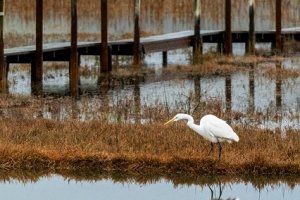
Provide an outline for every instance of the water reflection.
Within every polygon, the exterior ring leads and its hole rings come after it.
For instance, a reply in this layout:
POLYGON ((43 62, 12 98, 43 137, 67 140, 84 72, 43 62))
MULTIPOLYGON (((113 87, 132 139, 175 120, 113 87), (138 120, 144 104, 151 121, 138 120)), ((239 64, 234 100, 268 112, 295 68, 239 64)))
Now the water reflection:
MULTIPOLYGON (((150 110, 158 105, 170 111, 174 110, 191 114, 200 113, 208 103, 213 101, 220 102, 220 109, 226 112, 234 112, 245 117, 255 113, 264 116, 253 123, 250 118, 246 123, 260 126, 264 128, 274 129, 278 128, 283 131, 287 128, 291 127, 296 129, 300 128, 297 118, 293 117, 297 114, 300 108, 299 103, 300 77, 289 75, 285 78, 282 77, 282 70, 287 69, 292 70, 300 65, 300 60, 292 57, 284 59, 280 62, 252 62, 246 66, 244 71, 237 71, 229 74, 203 75, 179 73, 172 73, 161 66, 161 55, 153 56, 146 59, 148 66, 141 71, 128 73, 125 69, 123 72, 128 74, 120 75, 109 74, 98 76, 94 74, 81 75, 81 98, 73 103, 73 109, 77 114, 68 113, 69 106, 68 99, 64 104, 62 99, 53 99, 60 102, 60 109, 54 108, 56 103, 49 105, 46 100, 43 106, 47 113, 47 118, 54 118, 61 119, 70 116, 89 121, 91 112, 99 111, 103 113, 112 113, 107 119, 142 122, 149 120, 150 110), (259 120, 262 124, 255 124, 259 120)), ((45 70, 44 79, 44 94, 49 98, 68 94, 68 69, 61 69, 45 70)), ((11 70, 8 75, 9 79, 7 93, 13 96, 31 96, 30 73, 25 68, 18 70, 11 70)), ((229 114, 227 121, 233 120, 229 114)), ((179 53, 173 56, 178 59, 179 53)))
POLYGON ((0 192, 2 198, 11 200, 18 199, 50 199, 62 199, 66 200, 87 199, 97 199, 126 200, 143 199, 145 200, 160 199, 164 200, 169 199, 175 200, 180 199, 223 200, 251 200, 255 199, 260 200, 270 199, 277 200, 282 200, 286 199, 293 200, 297 200, 300 194, 299 178, 294 180, 291 176, 287 180, 281 179, 272 179, 265 177, 250 179, 242 179, 235 177, 224 179, 224 177, 196 177, 191 176, 177 179, 158 177, 153 177, 145 175, 133 176, 122 174, 109 175, 93 174, 81 176, 73 174, 56 175, 45 172, 45 174, 38 172, 34 175, 25 171, 25 175, 4 176, 1 172, 0 192))

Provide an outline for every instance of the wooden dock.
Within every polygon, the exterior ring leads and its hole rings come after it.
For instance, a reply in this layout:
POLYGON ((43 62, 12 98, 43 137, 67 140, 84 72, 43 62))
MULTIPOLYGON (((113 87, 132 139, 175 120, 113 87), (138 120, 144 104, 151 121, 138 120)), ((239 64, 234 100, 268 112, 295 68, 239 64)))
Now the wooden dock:
MULTIPOLYGON (((143 54, 146 54, 160 52, 167 52, 167 51, 185 48, 192 47, 194 43, 194 31, 191 30, 146 37, 140 39, 140 49, 143 54)), ((65 42, 61 43, 55 43, 43 44, 43 61, 69 61, 70 59, 71 46, 70 42, 65 42)), ((33 46, 27 46, 4 49, 4 54, 8 67, 10 63, 31 63, 35 62, 36 46, 32 45, 33 46)), ((107 43, 110 51, 108 55, 124 55, 133 56, 133 47, 134 43, 133 39, 123 39, 125 40, 111 41, 107 43)), ((78 42, 77 47, 78 56, 85 55, 101 55, 101 41, 97 42, 78 42)), ((201 33, 202 43, 215 43, 224 44, 223 40, 225 32, 224 30, 203 30, 201 33)), ((276 37, 275 30, 271 30, 269 31, 258 31, 255 33, 256 43, 276 43, 276 37)), ((243 43, 247 44, 249 37, 248 31, 232 31, 232 43, 243 43)), ((282 37, 287 38, 291 38, 297 41, 300 41, 300 27, 282 29, 282 37)))
POLYGON ((139 21, 141 0, 132 0, 134 7, 134 29, 133 38, 129 39, 114 41, 108 41, 108 26, 108 0, 101 0, 101 41, 91 42, 81 42, 77 41, 77 0, 71 0, 71 42, 59 43, 43 44, 43 0, 36 0, 36 44, 32 46, 18 47, 8 49, 4 49, 3 30, 3 22, 4 16, 5 0, 0 1, 0 83, 7 78, 10 63, 31 63, 31 81, 37 84, 37 90, 42 91, 43 61, 69 61, 70 65, 70 95, 76 97, 78 94, 79 78, 78 65, 78 61, 81 55, 100 55, 101 65, 101 73, 106 73, 112 70, 111 55, 126 55, 133 56, 133 66, 140 66, 141 54, 145 54, 157 52, 162 52, 163 60, 163 65, 167 65, 167 51, 191 47, 193 48, 193 59, 194 63, 199 63, 203 47, 203 43, 218 43, 219 50, 229 56, 232 52, 232 43, 245 43, 246 51, 253 54, 255 51, 255 43, 263 42, 266 43, 272 43, 276 53, 280 54, 283 46, 282 43, 284 38, 291 38, 300 42, 300 27, 296 27, 285 29, 281 29, 281 0, 276 0, 276 26, 275 30, 263 31, 256 31, 254 27, 254 13, 255 11, 254 0, 249 0, 249 30, 241 31, 237 31, 231 30, 231 0, 225 0, 225 14, 224 18, 225 30, 201 30, 200 22, 201 18, 201 0, 194 0, 194 7, 195 23, 194 30, 190 30, 148 37, 144 38, 140 38, 140 32, 139 21))

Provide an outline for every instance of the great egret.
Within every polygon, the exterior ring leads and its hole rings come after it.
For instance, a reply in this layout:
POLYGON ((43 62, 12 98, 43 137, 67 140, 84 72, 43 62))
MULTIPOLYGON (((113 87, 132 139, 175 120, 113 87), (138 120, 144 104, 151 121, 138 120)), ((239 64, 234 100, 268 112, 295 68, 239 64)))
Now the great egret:
POLYGON ((165 125, 183 119, 187 120, 187 125, 193 130, 211 142, 211 148, 208 154, 209 156, 212 151, 214 142, 219 144, 219 161, 221 157, 222 148, 220 143, 224 141, 231 143, 233 140, 237 142, 239 141, 239 137, 238 136, 228 124, 223 120, 211 114, 203 116, 200 121, 200 125, 198 125, 194 124, 194 120, 193 117, 187 114, 177 114, 176 116, 164 124, 165 125))

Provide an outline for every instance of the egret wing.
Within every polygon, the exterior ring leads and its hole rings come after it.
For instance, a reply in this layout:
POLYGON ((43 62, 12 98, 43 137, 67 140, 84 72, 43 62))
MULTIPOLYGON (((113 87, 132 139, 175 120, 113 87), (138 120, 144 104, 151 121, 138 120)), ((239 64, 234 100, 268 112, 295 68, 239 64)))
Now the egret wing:
POLYGON ((202 125, 207 132, 208 132, 215 137, 229 140, 234 140, 236 141, 238 137, 231 127, 223 120, 216 117, 212 115, 209 115, 205 120, 201 121, 202 125))

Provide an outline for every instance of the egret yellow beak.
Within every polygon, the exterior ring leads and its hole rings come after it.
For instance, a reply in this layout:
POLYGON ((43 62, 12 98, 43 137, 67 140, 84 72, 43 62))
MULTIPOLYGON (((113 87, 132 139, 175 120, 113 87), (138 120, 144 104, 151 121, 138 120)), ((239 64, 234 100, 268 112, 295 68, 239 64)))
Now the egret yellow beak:
POLYGON ((174 122, 175 118, 175 117, 165 123, 163 124, 166 125, 167 125, 173 122, 174 122))

